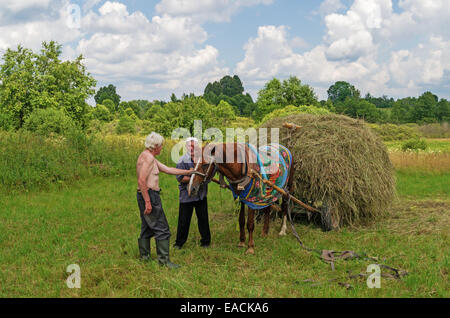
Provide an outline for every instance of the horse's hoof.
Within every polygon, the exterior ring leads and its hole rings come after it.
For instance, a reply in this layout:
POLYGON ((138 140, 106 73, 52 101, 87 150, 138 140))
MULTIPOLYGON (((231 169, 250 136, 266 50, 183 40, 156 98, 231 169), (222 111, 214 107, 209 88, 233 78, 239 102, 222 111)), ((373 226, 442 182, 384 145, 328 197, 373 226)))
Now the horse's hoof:
POLYGON ((263 238, 267 237, 268 235, 268 233, 264 233, 264 231, 261 236, 263 238))
POLYGON ((286 236, 286 231, 281 231, 279 234, 279 236, 286 236))
POLYGON ((245 247, 245 242, 241 242, 237 245, 240 249, 241 248, 245 247))
POLYGON ((249 248, 248 250, 247 248, 246 254, 254 255, 255 253, 254 249, 253 248, 249 248))

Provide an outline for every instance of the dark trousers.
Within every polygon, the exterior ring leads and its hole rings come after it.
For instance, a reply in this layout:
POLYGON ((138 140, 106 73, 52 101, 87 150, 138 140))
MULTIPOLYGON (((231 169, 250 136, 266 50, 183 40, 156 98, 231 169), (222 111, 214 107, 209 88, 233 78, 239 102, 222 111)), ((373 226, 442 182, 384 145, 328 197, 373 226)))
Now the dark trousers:
POLYGON ((156 240, 169 240, 171 235, 169 227, 162 205, 159 192, 149 189, 148 191, 152 207, 152 212, 148 215, 144 215, 145 207, 145 201, 141 193, 137 191, 137 200, 140 211, 141 222, 141 228, 140 239, 149 239, 154 236, 156 240))
POLYGON ((209 245, 211 241, 211 237, 208 216, 208 212, 207 199, 206 197, 202 200, 193 202, 183 203, 179 203, 179 215, 177 231, 176 245, 181 246, 187 241, 189 232, 190 224, 194 208, 197 216, 198 222, 198 227, 201 238, 200 242, 202 246, 209 245))

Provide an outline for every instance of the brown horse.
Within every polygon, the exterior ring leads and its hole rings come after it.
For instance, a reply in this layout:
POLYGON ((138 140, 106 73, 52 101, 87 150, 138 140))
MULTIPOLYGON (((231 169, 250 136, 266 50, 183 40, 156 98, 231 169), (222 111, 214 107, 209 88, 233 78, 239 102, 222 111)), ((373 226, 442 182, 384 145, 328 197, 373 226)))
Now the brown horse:
MULTIPOLYGON (((247 145, 235 143, 231 144, 222 143, 224 144, 209 144, 203 147, 201 155, 195 165, 195 172, 192 176, 189 184, 188 191, 190 195, 194 195, 198 192, 200 185, 211 180, 218 171, 222 186, 226 186, 224 177, 228 180, 229 186, 233 188, 234 193, 239 194, 254 176, 252 175, 252 171, 255 167, 255 160, 250 160, 252 154, 247 145)), ((248 206, 247 228, 249 235, 247 254, 254 254, 254 245, 253 233, 255 226, 255 210, 248 206)), ((244 247, 246 238, 245 231, 245 204, 241 202, 239 218, 240 234, 240 241, 237 247, 244 247)), ((264 224, 262 234, 263 237, 267 236, 269 229, 270 215, 271 207, 269 206, 260 210, 264 213, 264 224)), ((287 200, 283 198, 282 202, 283 224, 279 235, 286 235, 287 200)), ((289 177, 286 189, 291 190, 293 175, 293 168, 289 173, 289 177)))

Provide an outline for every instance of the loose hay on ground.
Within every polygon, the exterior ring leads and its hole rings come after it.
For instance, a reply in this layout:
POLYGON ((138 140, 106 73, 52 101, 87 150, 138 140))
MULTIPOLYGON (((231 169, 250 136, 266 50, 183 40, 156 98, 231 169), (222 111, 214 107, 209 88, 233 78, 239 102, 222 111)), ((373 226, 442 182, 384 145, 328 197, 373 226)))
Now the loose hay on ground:
POLYGON ((363 121, 335 114, 319 115, 300 114, 286 117, 272 119, 262 124, 259 128, 280 128, 280 143, 286 146, 291 150, 294 160, 294 190, 290 192, 295 196, 304 200, 318 207, 326 203, 331 212, 333 227, 365 223, 386 213, 395 195, 395 179, 394 168, 389 158, 387 150, 381 139, 367 127, 363 121), (293 123, 302 127, 295 131, 282 127, 285 122, 293 123))

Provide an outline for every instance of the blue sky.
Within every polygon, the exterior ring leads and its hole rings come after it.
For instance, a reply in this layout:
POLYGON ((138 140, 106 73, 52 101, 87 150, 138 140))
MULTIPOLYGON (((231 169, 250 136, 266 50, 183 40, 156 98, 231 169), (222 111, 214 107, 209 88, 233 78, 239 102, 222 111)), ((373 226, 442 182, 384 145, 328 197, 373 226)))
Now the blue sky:
POLYGON ((364 96, 368 91, 375 96, 387 95, 396 98, 419 95, 428 90, 443 98, 450 99, 450 0, 332 0, 310 1, 274 0, 160 0, 156 1, 130 0, 125 1, 81 0, 0 0, 0 52, 20 44, 38 51, 41 41, 55 40, 64 45, 63 55, 67 60, 83 53, 88 70, 98 81, 98 87, 113 83, 124 100, 139 99, 168 99, 172 92, 180 96, 183 92, 201 94, 207 83, 219 79, 225 75, 239 75, 247 91, 256 99, 259 90, 274 77, 284 79, 294 75, 313 88, 321 100, 327 98, 326 91, 335 81, 344 80, 356 86, 364 96))

